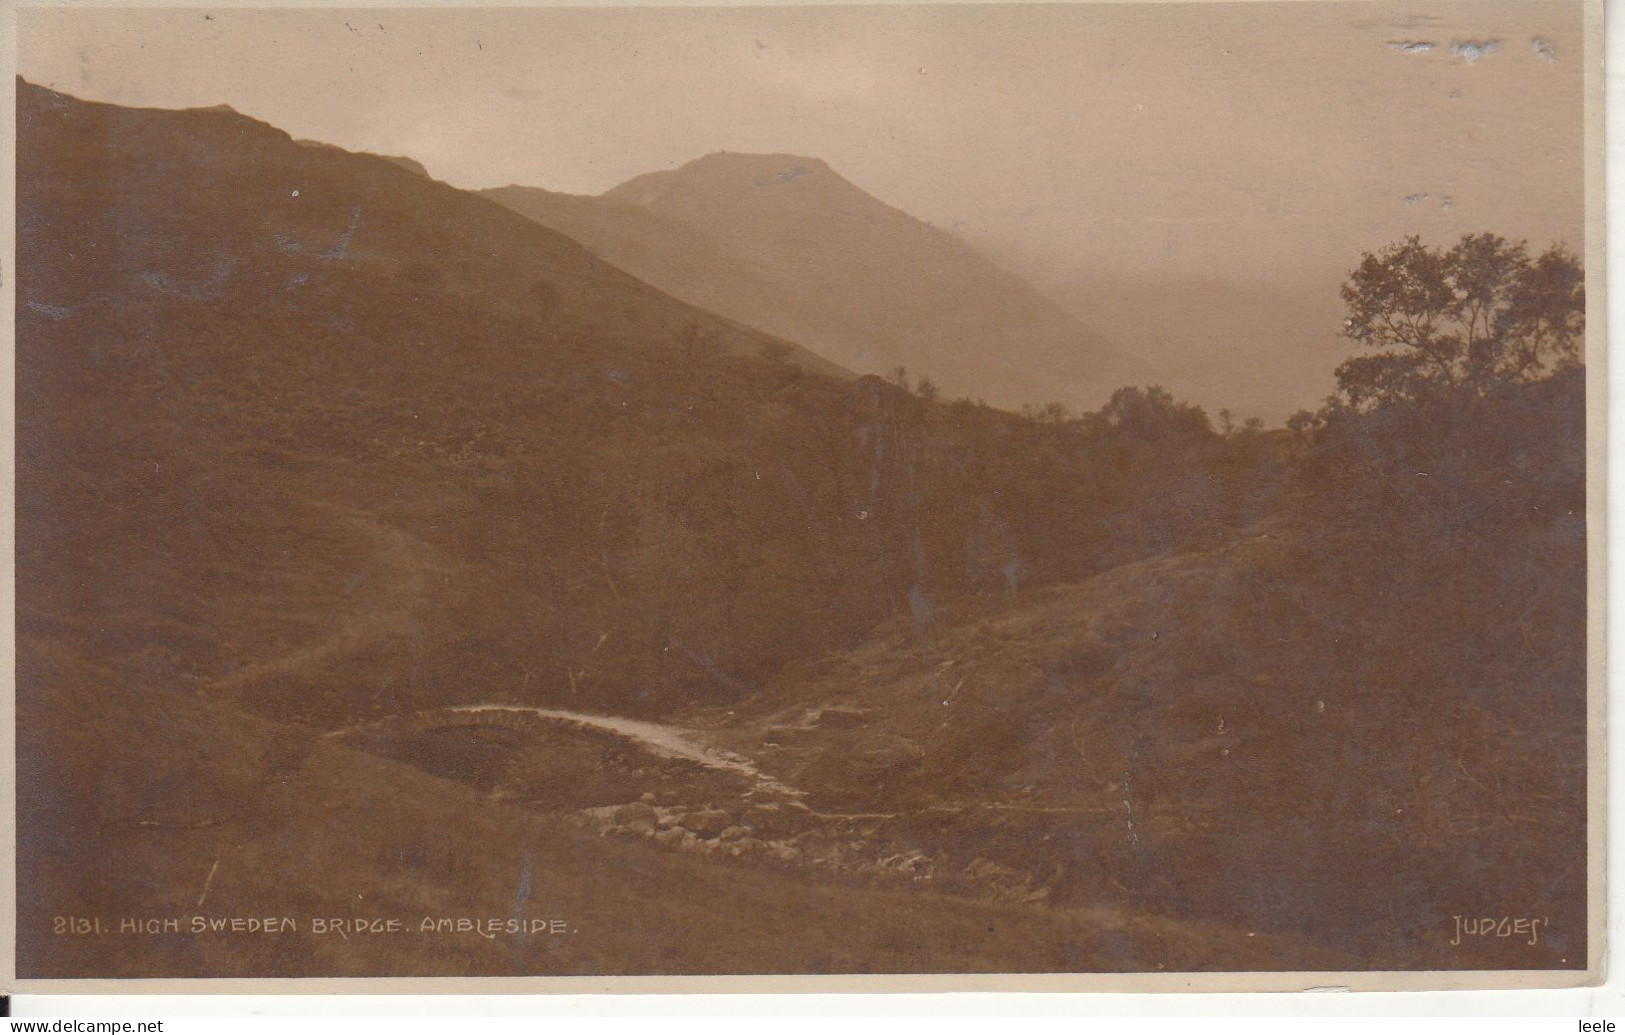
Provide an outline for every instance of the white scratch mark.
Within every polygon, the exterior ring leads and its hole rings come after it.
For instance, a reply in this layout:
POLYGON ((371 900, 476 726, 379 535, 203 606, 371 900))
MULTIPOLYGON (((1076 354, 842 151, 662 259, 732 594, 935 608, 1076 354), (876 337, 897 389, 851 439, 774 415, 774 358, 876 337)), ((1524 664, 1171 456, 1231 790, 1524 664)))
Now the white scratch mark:
POLYGON ((1486 40, 1482 41, 1464 40, 1452 42, 1450 49, 1452 55, 1459 57, 1468 64, 1475 63, 1479 59, 1500 50, 1500 40, 1486 40))
POLYGON ((209 891, 218 868, 218 859, 216 859, 213 864, 207 876, 201 893, 194 908, 201 909, 209 891))
POLYGON ((1125 818, 1127 827, 1128 841, 1131 846, 1137 847, 1138 841, 1138 836, 1134 829, 1132 817, 1131 787, 1129 778, 1126 773, 1123 787, 1124 795, 1123 802, 1125 806, 1125 818))
POLYGON ((361 223, 361 207, 357 205, 351 208, 349 223, 332 248, 320 255, 327 259, 340 259, 346 256, 352 240, 361 223))
POLYGON ((29 309, 47 316, 54 321, 58 321, 72 315, 74 310, 71 308, 47 304, 30 300, 25 303, 29 309))

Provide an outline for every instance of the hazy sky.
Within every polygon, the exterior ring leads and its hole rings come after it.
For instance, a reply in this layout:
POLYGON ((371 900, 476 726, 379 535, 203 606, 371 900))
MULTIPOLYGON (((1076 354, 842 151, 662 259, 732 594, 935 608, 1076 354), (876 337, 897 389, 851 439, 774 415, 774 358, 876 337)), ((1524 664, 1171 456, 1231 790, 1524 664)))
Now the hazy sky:
POLYGON ((1298 3, 446 10, 20 10, 19 69, 26 79, 86 98, 162 108, 226 104, 301 137, 420 159, 436 177, 466 188, 516 183, 587 193, 718 150, 787 152, 819 156, 867 191, 918 216, 988 242, 1042 280, 1084 270, 1165 271, 1271 279, 1346 270, 1361 252, 1413 231, 1438 240, 1474 229, 1579 245, 1583 225, 1581 7, 1576 3, 1298 3))

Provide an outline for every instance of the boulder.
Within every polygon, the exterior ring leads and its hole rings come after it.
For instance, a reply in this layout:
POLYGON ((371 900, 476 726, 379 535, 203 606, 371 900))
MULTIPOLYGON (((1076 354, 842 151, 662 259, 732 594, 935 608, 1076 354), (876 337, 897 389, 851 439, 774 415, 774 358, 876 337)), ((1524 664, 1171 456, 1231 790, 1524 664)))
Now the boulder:
POLYGON ((800 850, 792 844, 775 843, 770 846, 772 855, 781 862, 794 862, 800 858, 801 854, 800 850))
POLYGON ((659 815, 653 807, 645 803, 640 802, 621 805, 614 810, 611 819, 617 825, 633 829, 652 830, 658 825, 659 815))
POLYGON ((797 804, 787 805, 774 802, 752 807, 745 815, 742 822, 765 838, 775 840, 793 836, 805 830, 814 823, 814 819, 806 808, 797 804))
POLYGON ((699 836, 709 838, 715 838, 734 825, 734 819, 729 813, 719 810, 702 810, 688 813, 680 817, 678 821, 679 825, 699 836))

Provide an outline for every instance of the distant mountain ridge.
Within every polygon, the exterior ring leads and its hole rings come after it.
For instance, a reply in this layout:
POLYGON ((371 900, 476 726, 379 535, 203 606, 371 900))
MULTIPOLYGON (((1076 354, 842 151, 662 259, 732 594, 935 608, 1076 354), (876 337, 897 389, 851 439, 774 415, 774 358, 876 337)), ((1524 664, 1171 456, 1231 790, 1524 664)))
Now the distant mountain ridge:
POLYGON ((886 373, 899 366, 932 379, 947 395, 976 397, 1009 408, 1055 400, 1086 406, 1099 405, 1116 386, 1153 380, 1155 373, 967 243, 867 194, 820 159, 798 155, 716 152, 671 170, 642 174, 594 198, 512 185, 483 193, 517 212, 576 239, 608 261, 685 301, 796 342, 856 373, 886 373))

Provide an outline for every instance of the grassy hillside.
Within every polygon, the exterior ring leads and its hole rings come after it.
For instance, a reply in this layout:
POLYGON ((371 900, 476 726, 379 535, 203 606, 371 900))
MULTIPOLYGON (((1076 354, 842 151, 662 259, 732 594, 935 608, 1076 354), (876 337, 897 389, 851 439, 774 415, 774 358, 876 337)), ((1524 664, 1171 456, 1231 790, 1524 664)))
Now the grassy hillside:
MULTIPOLYGON (((27 977, 98 976, 144 977, 936 972, 1188 969, 1250 961, 1261 967, 1294 944, 1211 927, 1184 929, 1164 921, 1079 911, 1037 916, 1018 908, 939 896, 807 883, 793 875, 727 866, 604 838, 576 823, 497 803, 475 790, 181 694, 123 695, 119 674, 71 668, 37 643, 24 643, 31 682, 54 688, 50 699, 24 700, 23 728, 53 732, 52 750, 25 750, 22 827, 30 850, 21 857, 20 973, 27 977), (299 929, 271 936, 240 933, 59 936, 48 933, 64 902, 78 916, 120 919, 294 917, 299 929), (461 918, 506 920, 547 921, 545 934, 423 933, 422 921, 461 918), (323 917, 401 919, 404 932, 342 935, 315 933, 310 920, 323 917)), ((1339 957, 1310 955, 1329 966, 1339 957)))
POLYGON ((788 666, 768 690, 723 721, 725 742, 756 753, 772 774, 809 791, 812 808, 893 814, 883 836, 933 857, 945 872, 1004 867, 1009 888, 1056 904, 1113 901, 1169 916, 1203 916, 1343 947, 1372 967, 1517 967, 1570 965, 1585 958, 1585 758, 1583 429, 1579 370, 1493 397, 1470 427, 1452 437, 1425 415, 1391 415, 1322 439, 1299 458, 1295 502, 1227 544, 1123 565, 1081 583, 1038 590, 1009 602, 969 601, 926 631, 896 623, 860 648, 788 666), (1484 902, 1516 902, 1552 923, 1539 947, 1493 942, 1452 947, 1453 918, 1484 902))

